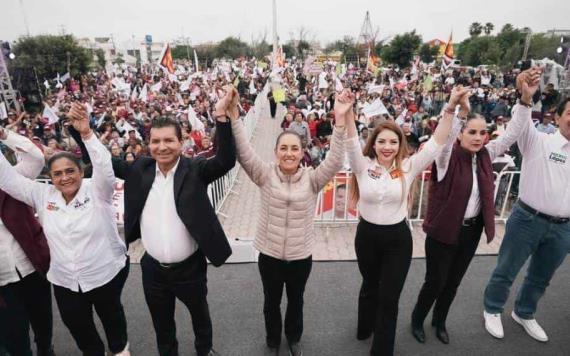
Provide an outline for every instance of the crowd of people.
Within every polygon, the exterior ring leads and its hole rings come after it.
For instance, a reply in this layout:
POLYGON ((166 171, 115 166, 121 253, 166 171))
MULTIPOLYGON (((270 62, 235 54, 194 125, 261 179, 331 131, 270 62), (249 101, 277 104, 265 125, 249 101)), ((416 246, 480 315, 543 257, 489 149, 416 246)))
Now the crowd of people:
POLYGON ((552 90, 539 94, 540 67, 503 73, 484 70, 452 70, 445 72, 416 63, 411 69, 388 68, 377 72, 327 62, 312 76, 306 62, 291 61, 272 71, 255 59, 216 62, 213 67, 200 73, 181 63, 175 75, 149 66, 138 69, 125 66, 71 80, 46 98, 42 115, 11 112, 0 131, 0 140, 17 155, 14 167, 0 154, 1 243, 0 280, 0 344, 10 356, 31 354, 27 322, 32 326, 39 355, 55 355, 52 339, 51 283, 62 319, 83 355, 105 355, 105 346, 95 327, 93 311, 101 318, 109 350, 115 355, 130 356, 126 317, 120 296, 129 272, 128 244, 140 239, 146 251, 141 261, 143 292, 151 316, 159 355, 178 355, 174 300, 179 299, 191 313, 197 355, 217 355, 212 343, 213 330, 207 300, 207 261, 220 267, 233 252, 206 192, 207 185, 225 175, 238 162, 260 190, 261 206, 254 246, 260 252, 258 264, 263 289, 266 345, 272 354, 279 354, 283 328, 290 355, 302 355, 304 292, 312 266, 312 250, 315 240, 314 217, 319 192, 341 169, 352 172, 347 193, 360 214, 354 245, 362 281, 358 301, 357 340, 372 338, 370 355, 394 355, 399 299, 411 264, 412 238, 407 219, 413 183, 425 168, 431 166, 430 195, 425 222, 427 266, 425 281, 411 316, 412 335, 421 343, 425 342, 424 320, 434 304, 433 324, 439 341, 450 343, 445 320, 484 229, 488 242, 494 238, 493 162, 517 142, 523 160, 519 199, 509 220, 497 264, 483 296, 485 328, 493 337, 504 338, 501 315, 513 281, 529 257, 531 261, 512 316, 534 339, 545 342, 549 339, 534 317, 538 302, 570 247, 570 159, 570 99, 552 101, 552 90), (270 120, 282 120, 283 131, 275 140, 275 160, 263 162, 249 142, 241 119, 265 85, 269 83, 270 120), (125 242, 119 236, 111 204, 115 177, 125 181, 125 242), (284 287, 289 295, 284 322, 281 313, 281 301, 284 287), (52 184, 33 182, 42 169, 52 184), (548 115, 554 115, 557 125, 553 134, 549 133, 548 115), (287 107, 283 118, 277 116, 277 102, 287 107), (538 128, 532 120, 533 112, 541 121, 538 128), (524 247, 516 242, 523 235, 524 247))

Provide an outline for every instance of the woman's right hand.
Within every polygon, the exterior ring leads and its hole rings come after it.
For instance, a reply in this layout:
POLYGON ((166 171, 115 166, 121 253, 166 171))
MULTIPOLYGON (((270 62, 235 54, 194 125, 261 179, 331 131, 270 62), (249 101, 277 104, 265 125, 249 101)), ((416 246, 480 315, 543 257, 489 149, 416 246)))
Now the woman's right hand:
POLYGON ((460 102, 463 96, 464 96, 470 92, 470 88, 468 87, 463 87, 462 85, 458 85, 453 88, 448 102, 445 111, 451 113, 455 111, 455 107, 460 104, 460 102))

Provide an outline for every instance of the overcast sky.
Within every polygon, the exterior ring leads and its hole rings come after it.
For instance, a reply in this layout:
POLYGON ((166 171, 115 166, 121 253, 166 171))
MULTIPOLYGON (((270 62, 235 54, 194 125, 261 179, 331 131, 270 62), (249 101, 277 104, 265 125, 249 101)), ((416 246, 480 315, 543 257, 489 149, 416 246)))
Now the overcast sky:
MULTIPOLYGON (((228 36, 236 36, 248 42, 267 31, 267 39, 271 42, 272 12, 272 0, 208 0, 204 1, 188 0, 91 0, 0 0, 0 39, 12 41, 26 34, 25 18, 31 35, 46 34, 70 33, 78 37, 104 37, 113 35, 119 44, 134 39, 141 42, 146 34, 151 34, 155 41, 173 40, 184 35, 194 44, 210 41, 218 41, 228 36)), ((468 36, 468 27, 474 20, 482 23, 493 22, 497 32, 506 22, 518 27, 527 26, 538 32, 555 28, 570 29, 570 0, 544 0, 540 1, 518 0, 479 0, 469 1, 435 0, 424 1, 420 0, 404 1, 368 0, 277 0, 278 22, 277 29, 282 42, 291 39, 291 34, 302 27, 309 29, 310 36, 324 44, 347 35, 358 37, 367 9, 373 26, 379 29, 379 39, 415 29, 426 41, 436 38, 446 40, 453 29, 454 41, 459 41, 468 36)))

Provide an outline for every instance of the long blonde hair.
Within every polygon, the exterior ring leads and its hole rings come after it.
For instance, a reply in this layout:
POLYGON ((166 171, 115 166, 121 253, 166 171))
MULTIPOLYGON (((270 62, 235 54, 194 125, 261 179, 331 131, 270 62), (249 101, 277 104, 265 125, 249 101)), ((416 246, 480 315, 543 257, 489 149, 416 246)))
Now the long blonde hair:
MULTIPOLYGON (((377 157, 374 147, 377 137, 383 130, 389 130, 393 132, 397 135, 399 142, 399 148, 395 158, 395 169, 401 171, 400 178, 402 185, 402 202, 405 200, 406 182, 402 165, 404 159, 408 157, 408 152, 407 141, 403 132, 399 126, 392 121, 383 121, 377 126, 369 137, 363 149, 363 155, 376 161, 377 157)), ((355 175, 353 174, 350 181, 350 193, 351 203, 354 207, 360 198, 360 194, 357 180, 355 175)))

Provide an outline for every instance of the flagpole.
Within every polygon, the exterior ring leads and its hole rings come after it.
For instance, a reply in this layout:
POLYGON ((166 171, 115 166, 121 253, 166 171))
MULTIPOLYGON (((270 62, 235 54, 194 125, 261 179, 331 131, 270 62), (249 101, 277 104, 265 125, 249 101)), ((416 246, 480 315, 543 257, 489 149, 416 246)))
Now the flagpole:
POLYGON ((277 27, 277 17, 276 0, 273 0, 272 5, 273 3, 273 9, 272 7, 273 15, 273 50, 272 61, 272 65, 273 69, 276 65, 277 59, 278 44, 277 27))

